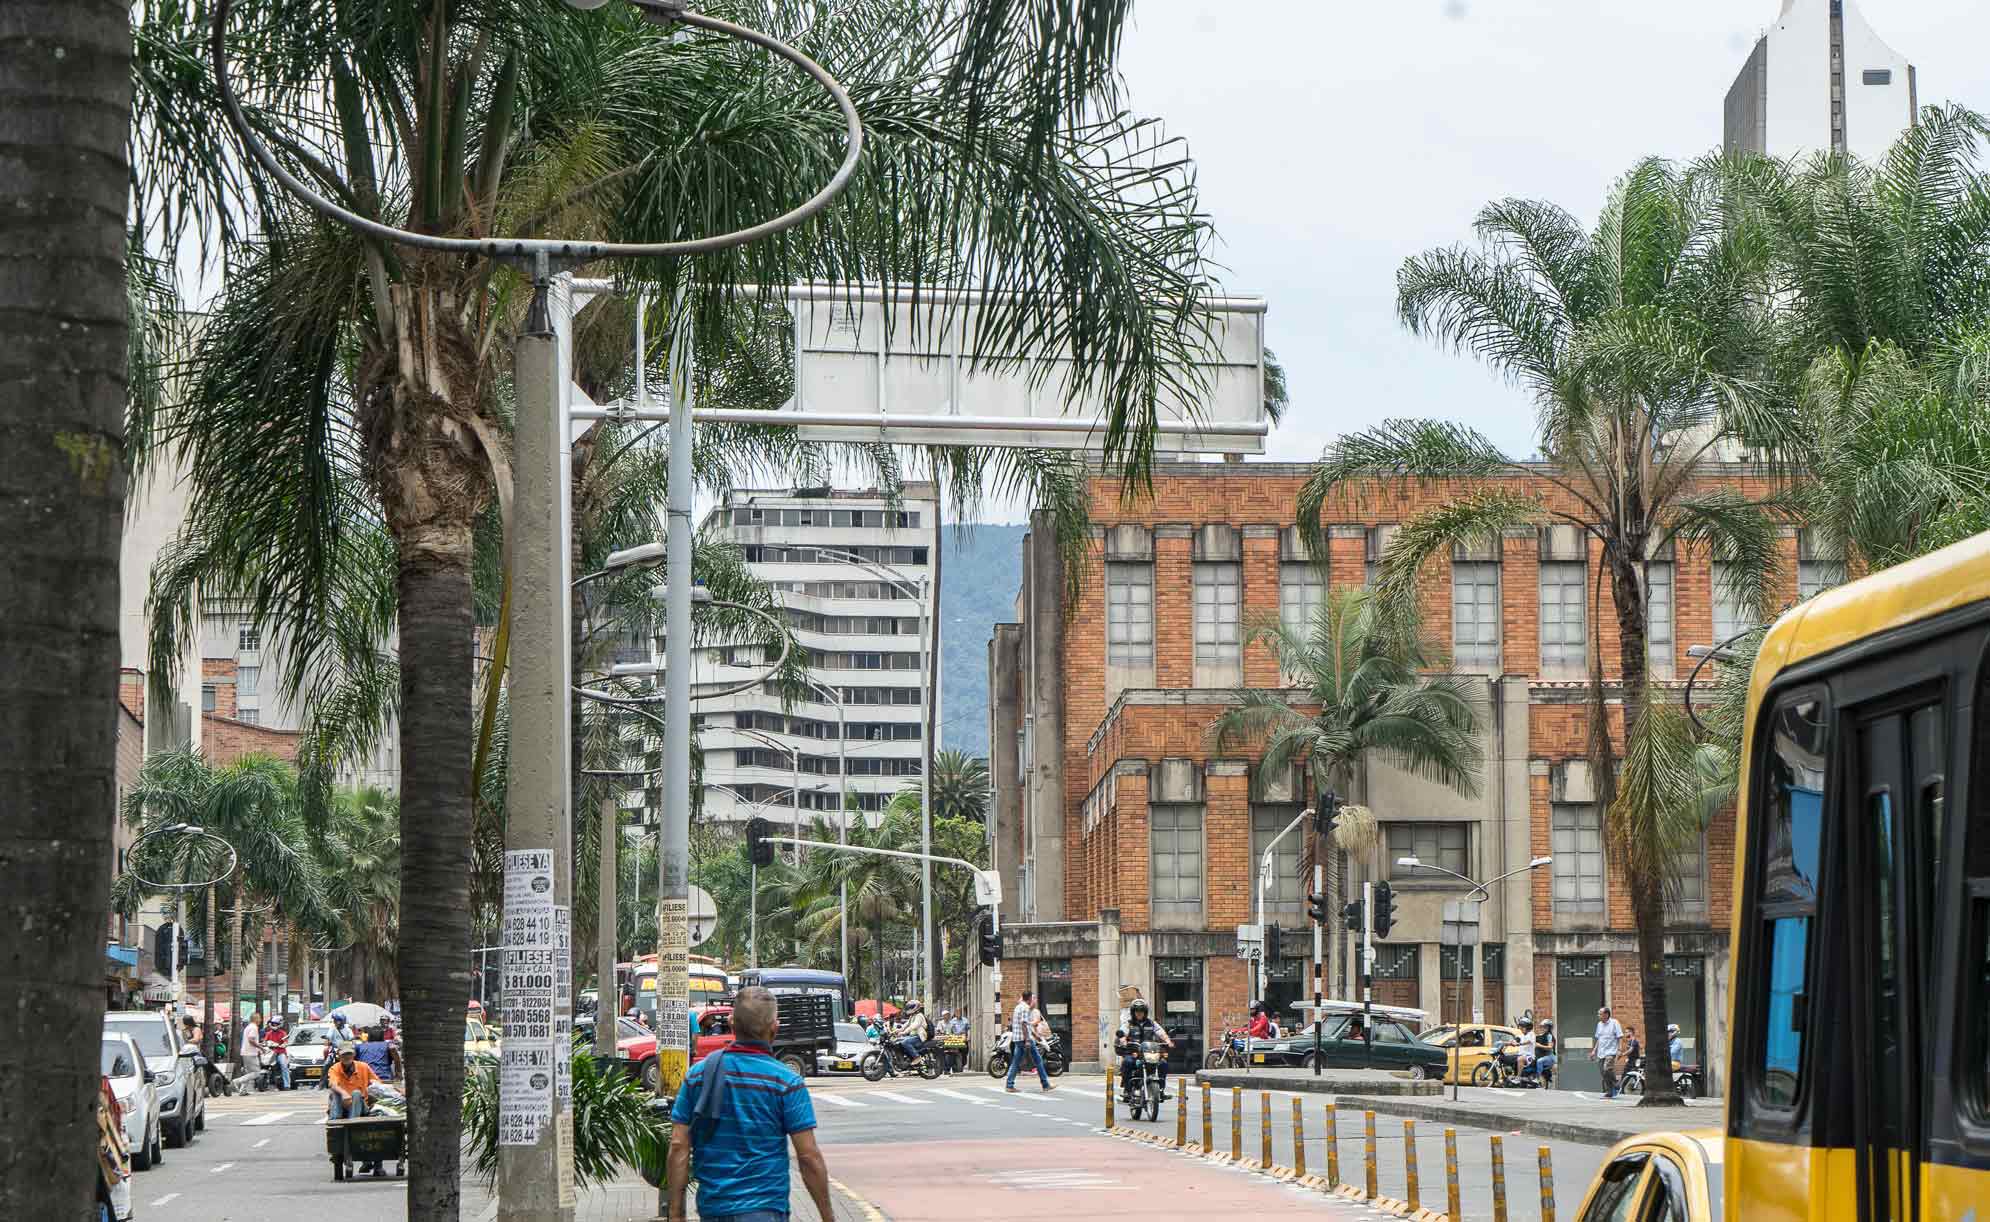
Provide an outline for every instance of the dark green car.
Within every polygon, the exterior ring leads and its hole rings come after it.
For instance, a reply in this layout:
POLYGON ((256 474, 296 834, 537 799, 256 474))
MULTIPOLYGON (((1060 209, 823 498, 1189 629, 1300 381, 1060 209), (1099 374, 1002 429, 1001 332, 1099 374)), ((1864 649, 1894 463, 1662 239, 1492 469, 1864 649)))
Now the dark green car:
MULTIPOLYGON (((1441 1078, 1446 1068, 1446 1053, 1440 1048, 1419 1042, 1409 1026, 1397 1020, 1379 1015, 1375 1016, 1372 1045, 1365 1047, 1360 1014, 1333 1014, 1326 1019, 1321 1041, 1326 1067, 1356 1069, 1368 1067, 1386 1071, 1406 1071, 1412 1079, 1441 1078)), ((1314 1032, 1309 1024, 1273 1040, 1251 1040, 1246 1064, 1310 1067, 1314 1053, 1314 1032)))

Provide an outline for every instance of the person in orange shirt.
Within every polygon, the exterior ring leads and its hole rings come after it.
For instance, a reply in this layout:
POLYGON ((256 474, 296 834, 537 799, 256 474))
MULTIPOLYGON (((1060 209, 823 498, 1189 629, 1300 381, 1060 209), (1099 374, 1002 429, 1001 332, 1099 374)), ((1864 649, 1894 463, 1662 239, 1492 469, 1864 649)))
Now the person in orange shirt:
POLYGON ((333 1120, 362 1117, 367 1114, 368 1090, 380 1081, 370 1067, 356 1060, 356 1050, 349 1041, 338 1046, 337 1061, 327 1074, 329 1118, 333 1120))

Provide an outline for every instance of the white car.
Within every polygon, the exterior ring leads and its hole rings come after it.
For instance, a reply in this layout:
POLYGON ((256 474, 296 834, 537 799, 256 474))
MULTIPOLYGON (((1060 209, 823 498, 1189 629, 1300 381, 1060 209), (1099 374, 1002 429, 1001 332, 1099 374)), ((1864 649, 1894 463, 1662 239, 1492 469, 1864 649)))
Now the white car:
POLYGON ((290 1064, 290 1074, 293 1084, 300 1086, 308 1084, 324 1086, 324 1077, 336 1055, 335 1048, 340 1039, 333 1024, 326 1022, 300 1024, 290 1035, 286 1054, 290 1064))
POLYGON ((817 1051, 817 1070, 824 1074, 861 1072, 863 1059, 877 1047, 869 1039, 860 1025, 847 1022, 834 1023, 836 1045, 833 1051, 817 1051))
POLYGON ((122 1113, 122 1122, 133 1170, 147 1170, 162 1158, 161 1116, 155 1078, 132 1038, 127 1034, 108 1031, 101 1038, 101 1072, 109 1081, 122 1113))
POLYGON ((172 1017, 163 1011, 119 1011, 105 1014, 105 1032, 129 1035, 142 1053, 144 1066, 152 1071, 159 1098, 160 1127, 166 1144, 177 1148, 191 1143, 196 1133, 205 1129, 205 1069, 208 1062, 196 1046, 181 1039, 175 1030, 172 1017))

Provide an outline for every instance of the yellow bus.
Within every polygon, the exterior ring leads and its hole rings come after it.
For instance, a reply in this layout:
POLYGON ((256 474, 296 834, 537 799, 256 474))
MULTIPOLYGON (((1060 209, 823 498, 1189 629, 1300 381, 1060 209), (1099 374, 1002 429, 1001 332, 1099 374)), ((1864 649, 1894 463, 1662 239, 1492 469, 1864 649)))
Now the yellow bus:
MULTIPOLYGON (((1990 1219, 1990 533, 1812 598, 1783 616, 1766 634, 1751 680, 1738 825, 1725 1137, 1712 1154, 1716 1209, 1732 1222, 1990 1219)), ((1601 1179, 1591 1201, 1612 1196, 1601 1179)))

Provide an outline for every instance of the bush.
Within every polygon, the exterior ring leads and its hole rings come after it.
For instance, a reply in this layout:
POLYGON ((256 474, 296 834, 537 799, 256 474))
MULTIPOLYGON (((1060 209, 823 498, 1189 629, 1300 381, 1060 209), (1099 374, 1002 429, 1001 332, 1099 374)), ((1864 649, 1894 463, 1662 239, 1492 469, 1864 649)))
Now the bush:
MULTIPOLYGON (((622 1165, 638 1169, 654 1183, 660 1179, 669 1140, 669 1119, 639 1083, 609 1063, 600 1066, 585 1043, 577 1043, 572 1057, 572 1079, 574 1171, 576 1185, 583 1188, 613 1178, 622 1165)), ((466 1075, 463 1105, 464 1145, 477 1173, 494 1183, 498 1166, 499 1067, 496 1058, 482 1057, 472 1063, 466 1075)))

